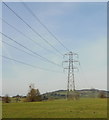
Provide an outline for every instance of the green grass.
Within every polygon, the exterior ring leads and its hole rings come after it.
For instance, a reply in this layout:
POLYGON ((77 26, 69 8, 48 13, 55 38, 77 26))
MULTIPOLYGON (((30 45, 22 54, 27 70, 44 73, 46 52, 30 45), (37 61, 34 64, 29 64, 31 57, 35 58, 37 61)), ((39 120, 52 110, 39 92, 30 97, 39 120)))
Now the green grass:
POLYGON ((13 103, 3 103, 3 118, 106 118, 107 116, 107 101, 106 99, 90 98, 83 98, 85 99, 75 100, 57 100, 51 101, 35 102, 31 102, 13 103))

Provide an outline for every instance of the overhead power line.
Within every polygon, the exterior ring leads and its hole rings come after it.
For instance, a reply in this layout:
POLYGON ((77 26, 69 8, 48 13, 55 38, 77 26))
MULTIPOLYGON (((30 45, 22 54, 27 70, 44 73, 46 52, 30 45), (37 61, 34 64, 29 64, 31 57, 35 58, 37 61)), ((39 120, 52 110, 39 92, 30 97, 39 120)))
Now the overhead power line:
POLYGON ((34 12, 23 2, 21 2, 24 6, 31 14, 39 23, 43 26, 54 39, 60 43, 63 47, 64 48, 68 51, 70 50, 56 37, 50 30, 49 30, 47 26, 43 23, 42 22, 39 18, 38 15, 37 17, 35 13, 34 15, 34 12))
POLYGON ((41 58, 41 60, 45 61, 43 62, 48 62, 52 64, 59 66, 57 67, 62 67, 62 66, 52 61, 51 61, 37 53, 26 47, 20 43, 11 38, 3 33, 0 32, 2 35, 14 42, 22 47, 36 55, 41 58))
POLYGON ((54 72, 61 73, 63 72, 52 70, 40 67, 26 63, 12 58, 10 58, 6 56, 0 55, 1 56, 6 59, 14 61, 21 64, 29 66, 35 68, 47 71, 54 72))
POLYGON ((50 52, 52 51, 44 47, 40 44, 37 42, 35 41, 37 40, 34 40, 29 37, 18 29, 12 25, 7 22, 7 21, 0 17, 1 20, 9 26, 15 30, 26 38, 34 43, 35 43, 35 45, 39 46, 41 48, 45 49, 45 50, 50 52))
POLYGON ((13 48, 25 53, 31 56, 36 58, 36 56, 34 56, 34 55, 27 52, 21 49, 10 44, 2 40, 1 42, 11 47, 13 47, 13 48))
POLYGON ((63 56, 63 54, 56 48, 51 44, 44 38, 34 29, 22 18, 12 9, 5 3, 3 2, 4 5, 9 9, 22 21, 24 21, 22 22, 26 24, 24 25, 26 25, 36 34, 43 40, 50 46, 54 49, 56 50, 54 51, 56 51, 61 55, 63 56))

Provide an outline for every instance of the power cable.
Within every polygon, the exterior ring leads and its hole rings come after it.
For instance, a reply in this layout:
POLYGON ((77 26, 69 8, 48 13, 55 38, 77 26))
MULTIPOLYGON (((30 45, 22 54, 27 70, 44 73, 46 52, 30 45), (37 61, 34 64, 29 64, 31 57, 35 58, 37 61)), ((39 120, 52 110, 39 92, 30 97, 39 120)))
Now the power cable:
POLYGON ((39 18, 38 15, 37 17, 35 13, 34 15, 34 12, 23 2, 21 2, 24 6, 31 14, 39 23, 43 26, 54 39, 60 43, 63 47, 64 48, 68 51, 70 50, 56 37, 50 30, 49 30, 47 26, 43 23, 42 22, 39 18))
POLYGON ((58 64, 53 62, 54 61, 51 61, 44 57, 33 51, 26 47, 20 43, 11 38, 3 33, 0 32, 1 34, 12 41, 21 46, 27 50, 40 57, 41 59, 42 57, 41 61, 42 59, 45 63, 45 60, 48 62, 58 66, 58 67, 62 67, 62 66, 58 64))
POLYGON ((27 52, 21 49, 10 44, 2 40, 1 42, 7 45, 16 49, 29 55, 36 58, 36 56, 34 56, 34 55, 27 52))
POLYGON ((11 10, 19 19, 25 23, 25 25, 26 25, 36 34, 43 40, 50 46, 54 49, 56 50, 54 51, 56 51, 61 55, 63 56, 63 54, 51 44, 44 38, 34 29, 24 20, 22 19, 24 18, 22 18, 13 10, 5 3, 3 2, 4 5, 8 7, 7 8, 11 10))
POLYGON ((62 73, 63 72, 52 70, 48 69, 39 67, 37 66, 26 63, 15 59, 7 57, 7 56, 0 55, 2 57, 6 59, 14 61, 25 65, 30 66, 34 68, 35 68, 47 71, 54 72, 62 73))
POLYGON ((2 21, 15 30, 26 38, 34 43, 35 43, 35 45, 39 46, 39 47, 44 49, 50 52, 52 52, 50 50, 44 47, 40 44, 26 35, 22 32, 12 25, 10 24, 2 18, 0 18, 2 21))

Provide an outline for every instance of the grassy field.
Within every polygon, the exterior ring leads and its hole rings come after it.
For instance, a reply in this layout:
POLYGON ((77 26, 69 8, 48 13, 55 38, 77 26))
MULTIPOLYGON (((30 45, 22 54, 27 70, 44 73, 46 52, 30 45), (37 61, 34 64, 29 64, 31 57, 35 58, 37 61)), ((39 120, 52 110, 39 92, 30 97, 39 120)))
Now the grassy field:
POLYGON ((65 100, 55 100, 51 101, 35 102, 31 102, 13 103, 3 103, 3 118, 106 118, 107 116, 107 101, 106 99, 92 98, 83 98, 85 99, 75 100, 68 100, 68 101, 64 99, 65 100))
POLYGON ((0 100, 0 120, 2 117, 2 102, 0 100))

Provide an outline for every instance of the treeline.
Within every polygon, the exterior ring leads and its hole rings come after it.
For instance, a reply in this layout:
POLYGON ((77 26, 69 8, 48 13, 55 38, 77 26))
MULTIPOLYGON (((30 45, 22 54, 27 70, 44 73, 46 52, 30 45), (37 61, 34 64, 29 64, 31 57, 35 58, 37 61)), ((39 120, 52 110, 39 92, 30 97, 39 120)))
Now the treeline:
MULTIPOLYGON (((1 98, 3 99, 1 99, 4 103, 17 102, 32 102, 43 101, 48 100, 61 99, 65 99, 66 97, 66 95, 67 91, 65 90, 61 91, 63 90, 52 92, 46 93, 41 95, 39 89, 35 89, 34 86, 35 85, 30 85, 29 88, 29 90, 26 96, 22 96, 18 95, 11 97, 10 97, 7 95, 3 96, 5 97, 0 97, 1 98)), ((71 91, 70 99, 75 99, 73 98, 77 99, 88 96, 94 98, 98 98, 96 97, 101 98, 105 98, 109 97, 107 93, 107 92, 99 90, 79 90, 77 91, 72 94, 72 93, 71 91)))

